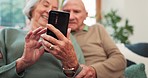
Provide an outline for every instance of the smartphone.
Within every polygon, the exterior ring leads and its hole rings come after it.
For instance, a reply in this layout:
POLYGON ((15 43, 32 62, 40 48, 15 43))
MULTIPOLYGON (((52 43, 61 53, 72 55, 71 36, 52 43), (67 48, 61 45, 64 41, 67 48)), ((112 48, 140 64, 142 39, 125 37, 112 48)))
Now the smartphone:
MULTIPOLYGON (((68 12, 60 11, 51 10, 49 13, 48 24, 53 24, 51 25, 55 26, 55 29, 56 27, 59 31, 60 29, 60 33, 61 31, 66 38, 67 35, 67 31, 68 27, 69 19, 70 14, 68 12)), ((47 34, 50 35, 55 38, 58 39, 56 35, 51 31, 48 29, 47 30, 47 34)))

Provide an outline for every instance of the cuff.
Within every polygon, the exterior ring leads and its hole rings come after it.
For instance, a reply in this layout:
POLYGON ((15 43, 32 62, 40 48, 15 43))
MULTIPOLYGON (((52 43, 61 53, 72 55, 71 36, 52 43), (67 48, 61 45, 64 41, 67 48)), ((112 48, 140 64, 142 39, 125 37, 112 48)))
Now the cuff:
POLYGON ((80 73, 83 68, 79 65, 77 70, 73 78, 74 78, 80 73))

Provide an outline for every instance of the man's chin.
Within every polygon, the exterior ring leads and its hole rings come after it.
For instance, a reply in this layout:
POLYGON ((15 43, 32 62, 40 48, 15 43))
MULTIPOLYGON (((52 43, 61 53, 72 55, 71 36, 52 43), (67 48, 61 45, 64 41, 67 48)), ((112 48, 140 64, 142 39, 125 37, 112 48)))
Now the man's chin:
POLYGON ((74 32, 77 30, 75 28, 71 28, 71 31, 74 32))
POLYGON ((71 28, 72 28, 77 26, 73 24, 69 24, 68 27, 71 28))

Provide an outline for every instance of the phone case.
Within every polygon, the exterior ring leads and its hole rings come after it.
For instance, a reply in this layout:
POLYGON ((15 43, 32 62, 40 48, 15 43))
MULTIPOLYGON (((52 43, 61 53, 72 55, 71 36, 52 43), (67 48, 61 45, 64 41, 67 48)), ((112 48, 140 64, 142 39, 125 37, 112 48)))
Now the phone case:
MULTIPOLYGON (((66 38, 67 34, 67 31, 69 19, 70 14, 67 12, 61 11, 57 11, 51 10, 49 13, 48 24, 53 24, 51 25, 56 26, 54 27, 61 31, 64 35, 66 38)), ((58 39, 55 34, 48 29, 47 30, 47 34, 52 36, 58 39)))

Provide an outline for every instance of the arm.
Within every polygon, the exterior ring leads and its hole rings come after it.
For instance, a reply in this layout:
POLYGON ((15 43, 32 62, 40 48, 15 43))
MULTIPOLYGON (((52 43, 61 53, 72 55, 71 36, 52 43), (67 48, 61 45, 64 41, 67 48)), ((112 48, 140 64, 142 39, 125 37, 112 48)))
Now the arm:
POLYGON ((85 58, 86 62, 87 65, 82 65, 83 67, 83 69, 77 77, 79 78, 82 77, 97 78, 120 78, 118 77, 123 76, 123 73, 126 66, 126 61, 124 57, 120 52, 113 42, 110 37, 102 26, 98 25, 100 26, 96 26, 90 27, 90 31, 85 34, 80 35, 77 38, 81 46, 81 47, 85 54, 85 58), (80 40, 83 38, 87 39, 87 42, 85 39, 83 43, 83 41, 80 40), (85 42, 86 41, 86 44, 85 42))
MULTIPOLYGON (((0 62, 0 73, 1 77, 8 78, 19 78, 23 76, 21 72, 22 72, 27 68, 35 63, 41 56, 44 52, 44 50, 45 49, 41 48, 41 42, 37 41, 40 39, 40 35, 46 32, 46 30, 42 28, 39 28, 33 31, 31 31, 26 35, 25 39, 25 42, 24 50, 20 49, 19 50, 20 52, 18 53, 21 53, 16 55, 16 59, 13 57, 9 55, 9 56, 9 57, 7 56, 8 54, 7 48, 9 49, 9 52, 9 54, 12 53, 17 53, 12 50, 12 51, 11 53, 10 50, 11 51, 10 49, 12 49, 7 47, 6 48, 6 44, 8 46, 13 45, 10 43, 8 43, 11 38, 12 41, 11 42, 13 43, 14 40, 15 43, 15 39, 13 40, 13 38, 20 38, 19 40, 22 40, 23 42, 21 43, 24 43, 24 42, 22 39, 24 39, 20 37, 16 37, 16 34, 19 35, 17 33, 13 33, 13 31, 10 32, 12 33, 2 30, 4 31, 0 33, 2 35, 0 35, 1 37, 0 42, 0 46, 3 57, 2 61, 1 59, 0 62), (10 59, 15 61, 14 62, 10 61, 10 59), (23 54, 21 57, 18 55, 23 54), (9 62, 7 61, 8 59, 9 61, 9 62), (10 36, 13 35, 12 37, 10 36), (19 72, 19 76, 18 74, 19 72), (15 34, 15 37, 14 36, 15 34)), ((14 54, 10 54, 12 55, 14 55, 14 54)), ((16 32, 15 30, 14 32, 16 32)))
POLYGON ((102 47, 104 48, 104 52, 105 52, 107 56, 107 60, 105 60, 105 61, 101 63, 97 63, 93 65, 92 66, 96 69, 97 75, 97 77, 104 78, 110 78, 108 77, 113 78, 118 78, 116 77, 120 78, 118 77, 123 76, 124 71, 126 67, 126 61, 124 57, 116 46, 115 44, 110 37, 103 26, 99 26, 98 28, 100 36, 102 43, 102 47))
POLYGON ((7 64, 7 55, 5 41, 6 43, 5 39, 6 37, 5 36, 6 32, 5 34, 6 30, 7 29, 3 29, 1 30, 0 31, 0 52, 1 56, 0 61, 0 77, 5 78, 20 78, 24 75, 18 75, 16 71, 16 61, 15 61, 11 63, 7 64))

